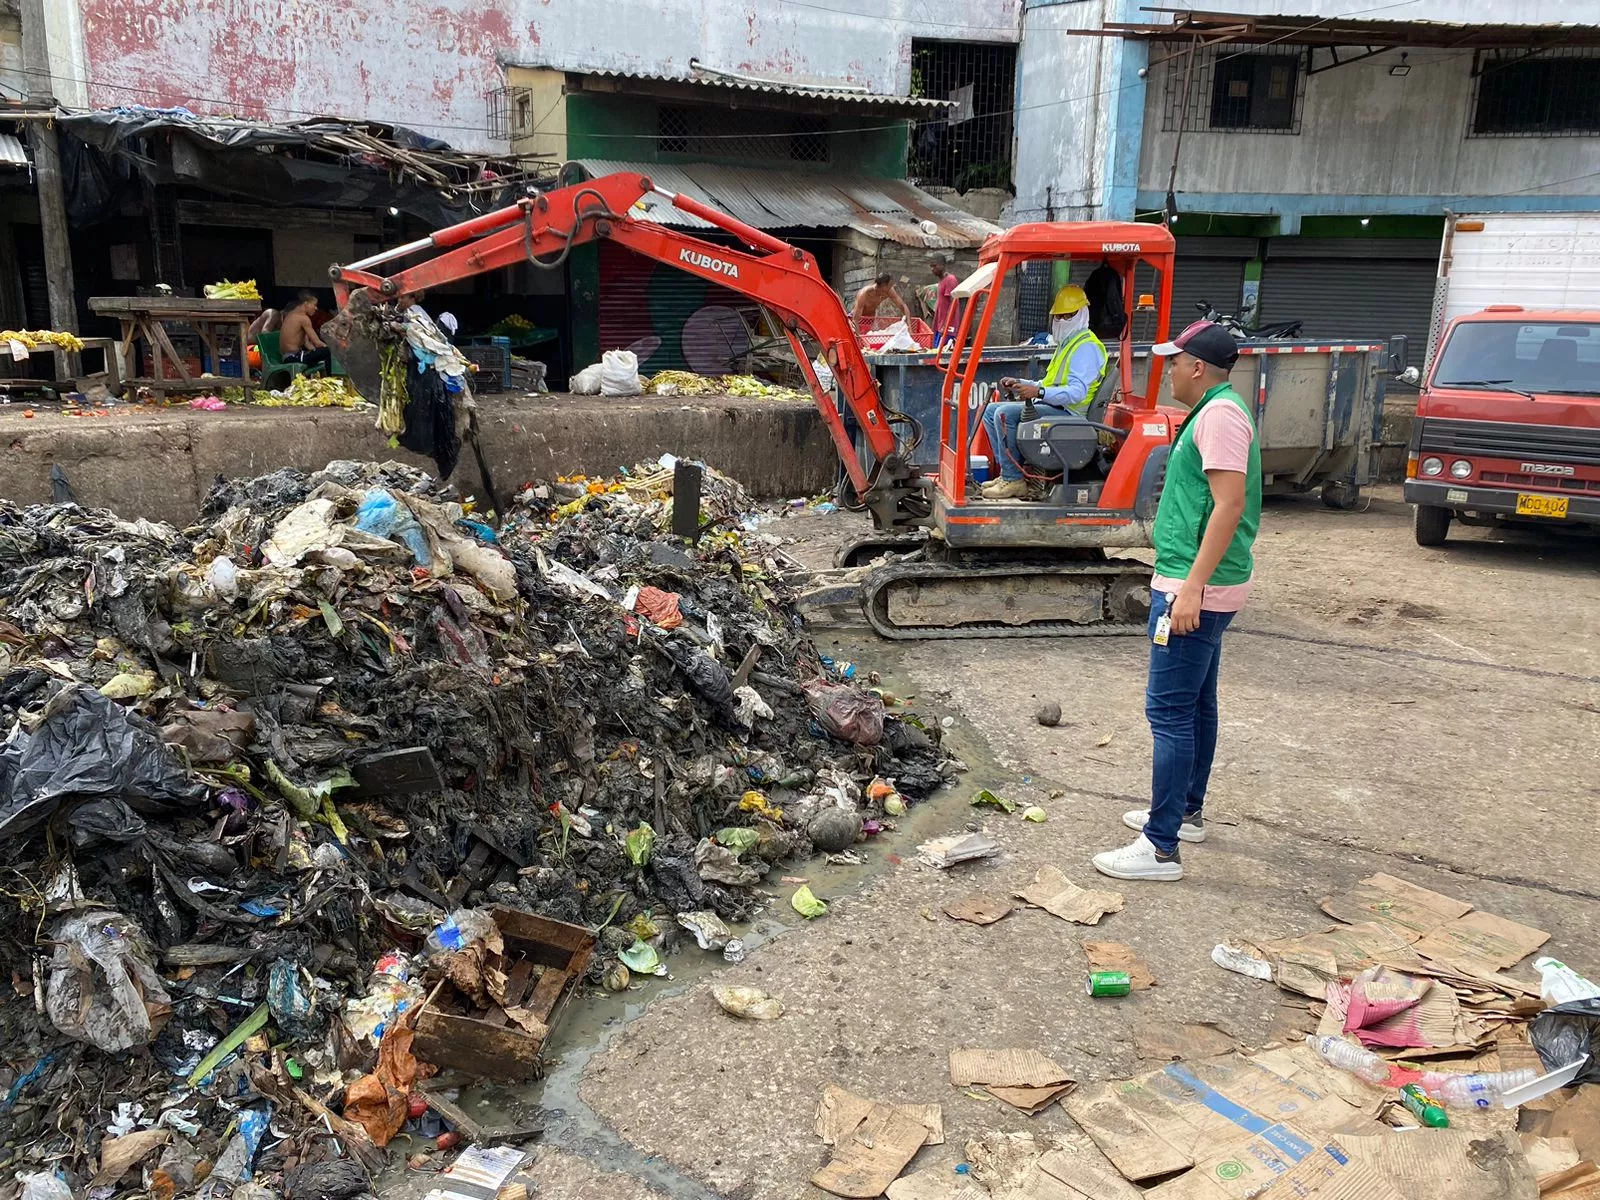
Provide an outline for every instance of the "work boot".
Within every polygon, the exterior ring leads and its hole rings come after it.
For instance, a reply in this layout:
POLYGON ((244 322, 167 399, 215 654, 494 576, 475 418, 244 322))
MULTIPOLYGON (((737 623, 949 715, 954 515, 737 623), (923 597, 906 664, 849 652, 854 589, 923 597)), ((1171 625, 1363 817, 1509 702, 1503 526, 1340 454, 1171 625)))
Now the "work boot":
MULTIPOLYGON (((1177 837, 1182 841, 1196 843, 1205 841, 1207 835, 1203 816, 1199 814, 1183 814, 1177 837)), ((1149 810, 1132 810, 1124 814, 1123 821, 1126 826, 1142 833, 1148 821, 1149 810)))
POLYGON ((985 500, 999 500, 1022 499, 1027 495, 1027 483, 1022 480, 998 480, 985 485, 982 495, 985 500))
POLYGON ((1169 855, 1162 854, 1142 833, 1134 842, 1125 847, 1095 855, 1092 860, 1094 868, 1102 874, 1124 880, 1176 881, 1183 878, 1183 868, 1177 851, 1169 855))

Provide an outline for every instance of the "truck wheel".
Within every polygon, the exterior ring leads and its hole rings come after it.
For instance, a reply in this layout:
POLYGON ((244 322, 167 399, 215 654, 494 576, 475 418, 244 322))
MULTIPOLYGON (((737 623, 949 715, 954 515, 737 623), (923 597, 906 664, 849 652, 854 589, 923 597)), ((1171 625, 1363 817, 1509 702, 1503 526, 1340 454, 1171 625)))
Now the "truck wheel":
POLYGON ((1415 540, 1419 546, 1430 547, 1442 546, 1445 542, 1452 517, 1452 510, 1444 507, 1417 503, 1414 510, 1414 528, 1415 540))
POLYGON ((1345 511, 1353 511, 1359 503, 1360 492, 1358 487, 1343 481, 1330 480, 1323 483, 1320 492, 1321 503, 1328 508, 1345 511))

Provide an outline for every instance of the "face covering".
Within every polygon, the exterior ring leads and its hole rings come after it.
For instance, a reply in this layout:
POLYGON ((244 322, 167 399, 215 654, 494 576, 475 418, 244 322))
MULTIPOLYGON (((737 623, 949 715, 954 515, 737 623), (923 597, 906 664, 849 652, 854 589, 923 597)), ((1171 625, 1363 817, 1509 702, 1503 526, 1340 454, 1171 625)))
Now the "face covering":
POLYGON ((1076 334, 1088 328, 1089 318, 1088 306, 1084 306, 1074 313, 1054 318, 1051 327, 1052 342, 1059 346, 1076 334))

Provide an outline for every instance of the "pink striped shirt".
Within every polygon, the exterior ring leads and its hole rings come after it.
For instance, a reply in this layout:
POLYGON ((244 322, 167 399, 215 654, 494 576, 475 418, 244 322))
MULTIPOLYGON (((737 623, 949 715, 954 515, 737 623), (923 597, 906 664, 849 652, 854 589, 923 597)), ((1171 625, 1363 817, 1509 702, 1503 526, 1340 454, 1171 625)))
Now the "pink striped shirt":
MULTIPOLYGON (((1208 403, 1195 418, 1194 443, 1201 455, 1203 470, 1248 471, 1249 450, 1254 432, 1250 421, 1236 404, 1230 402, 1208 403)), ((1243 607, 1253 586, 1253 579, 1239 584, 1218 586, 1208 584, 1203 591, 1202 610, 1216 612, 1239 612, 1243 607)), ((1175 595, 1185 581, 1156 574, 1152 579, 1151 590, 1175 595)))

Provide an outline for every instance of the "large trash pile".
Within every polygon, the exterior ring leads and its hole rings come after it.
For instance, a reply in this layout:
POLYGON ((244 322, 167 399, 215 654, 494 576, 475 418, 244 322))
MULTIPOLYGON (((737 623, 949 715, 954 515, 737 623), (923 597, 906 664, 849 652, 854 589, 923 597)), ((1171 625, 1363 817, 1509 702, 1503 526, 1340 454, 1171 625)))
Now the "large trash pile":
POLYGON ((165 1180, 182 1196, 197 1161, 230 1185, 326 1157, 360 1139, 325 1115, 354 1105, 346 1088, 438 976, 460 981, 461 952, 477 949, 476 974, 498 1004, 507 982, 483 957, 500 942, 485 912, 525 911, 599 932, 599 953, 574 957, 591 984, 616 982, 619 957, 647 970, 689 930, 706 946, 767 901, 758 887, 777 859, 843 849, 940 784, 952 769, 931 732, 825 666, 791 606, 779 541, 742 518, 755 507, 735 482, 707 473, 697 543, 670 535, 672 471, 654 464, 612 481, 568 481, 526 489, 498 532, 431 477, 401 465, 338 462, 309 477, 293 470, 214 486, 198 525, 182 530, 69 505, 0 508, 0 914, 17 999, 0 1009, 0 1119, 12 1168, 63 1172, 77 1188, 100 1168, 98 1196, 141 1184, 181 1144, 165 1180), (148 1152, 108 1179, 104 1141, 150 1136, 148 1152))

